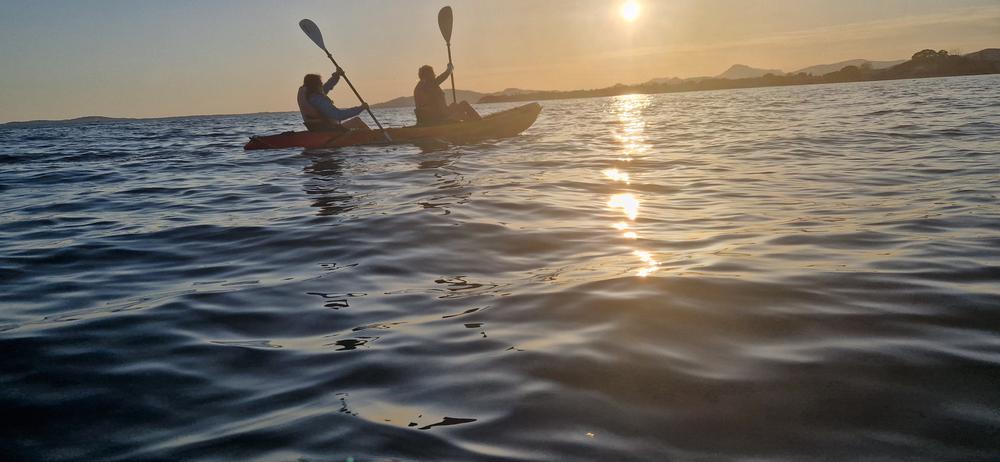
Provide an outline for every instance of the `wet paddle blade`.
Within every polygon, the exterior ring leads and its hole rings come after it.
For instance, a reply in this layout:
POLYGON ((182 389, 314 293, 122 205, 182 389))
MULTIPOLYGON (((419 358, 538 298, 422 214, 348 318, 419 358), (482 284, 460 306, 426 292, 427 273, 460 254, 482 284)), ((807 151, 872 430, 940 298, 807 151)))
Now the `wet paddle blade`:
POLYGON ((302 19, 299 23, 300 27, 307 36, 319 47, 327 52, 321 32, 317 25, 312 21, 308 19, 302 19))
POLYGON ((447 43, 450 43, 452 33, 453 17, 451 6, 445 6, 439 11, 438 18, 439 27, 443 37, 447 43))

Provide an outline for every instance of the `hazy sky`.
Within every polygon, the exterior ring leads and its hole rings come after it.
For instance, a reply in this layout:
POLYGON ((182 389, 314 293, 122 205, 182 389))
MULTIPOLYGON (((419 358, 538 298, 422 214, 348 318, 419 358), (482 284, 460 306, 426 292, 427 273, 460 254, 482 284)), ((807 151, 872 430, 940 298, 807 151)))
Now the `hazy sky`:
MULTIPOLYGON (((905 58, 924 48, 970 51, 1000 46, 1000 0, 639 0, 642 10, 636 22, 625 22, 618 12, 622 1, 570 0, 318 0, 314 1, 194 0, 122 0, 22 1, 0 0, 0 121, 94 115, 133 117, 294 110, 294 95, 304 73, 331 71, 327 59, 299 30, 297 21, 309 17, 322 28, 328 47, 368 101, 373 103, 412 93, 418 66, 427 63, 442 71, 448 56, 435 19, 439 8, 450 3, 454 10, 453 52, 458 88, 485 91, 514 87, 534 89, 598 88, 616 83, 638 83, 655 77, 717 75, 734 63, 792 71, 806 66, 857 58, 884 60, 905 58)), ((357 104, 344 84, 332 95, 339 105, 357 104)))

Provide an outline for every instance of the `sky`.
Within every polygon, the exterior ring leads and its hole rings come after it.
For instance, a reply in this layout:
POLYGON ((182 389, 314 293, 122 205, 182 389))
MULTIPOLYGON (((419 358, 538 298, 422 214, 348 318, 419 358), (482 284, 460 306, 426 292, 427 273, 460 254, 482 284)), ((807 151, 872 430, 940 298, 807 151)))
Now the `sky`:
MULTIPOLYGON (((512 87, 543 90, 567 90, 642 82, 654 78, 717 75, 735 63, 787 71, 856 58, 879 60, 903 59, 924 48, 970 52, 1000 45, 1000 0, 638 0, 640 14, 634 21, 626 21, 619 12, 623 1, 571 0, 171 0, 0 0, 0 122, 100 115, 115 117, 149 117, 295 110, 295 93, 305 73, 329 73, 332 69, 325 56, 299 29, 298 20, 309 17, 322 29, 328 47, 365 99, 372 103, 412 94, 418 66, 429 63, 441 72, 447 63, 447 52, 436 21, 438 8, 450 3, 455 13, 452 47, 457 88, 488 92, 512 87)), ((331 96, 341 107, 358 104, 346 85, 340 85, 331 96)))

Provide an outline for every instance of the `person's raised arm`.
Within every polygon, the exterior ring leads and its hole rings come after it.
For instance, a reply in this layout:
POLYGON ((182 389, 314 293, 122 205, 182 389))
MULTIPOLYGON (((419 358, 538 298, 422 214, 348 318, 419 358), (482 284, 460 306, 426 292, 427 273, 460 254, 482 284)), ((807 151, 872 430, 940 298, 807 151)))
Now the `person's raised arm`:
POLYGON ((324 93, 330 92, 339 81, 341 76, 344 75, 343 69, 338 66, 335 72, 327 81, 323 86, 324 93))
POLYGON ((455 67, 450 63, 449 63, 445 72, 438 76, 435 81, 437 85, 442 84, 452 73, 455 67))

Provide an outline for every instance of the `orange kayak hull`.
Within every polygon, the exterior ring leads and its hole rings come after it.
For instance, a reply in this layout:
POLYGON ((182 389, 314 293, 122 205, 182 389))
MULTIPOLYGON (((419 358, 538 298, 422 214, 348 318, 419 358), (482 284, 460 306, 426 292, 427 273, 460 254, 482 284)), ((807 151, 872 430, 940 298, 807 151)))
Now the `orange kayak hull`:
MULTIPOLYGON (((414 126, 385 129, 394 143, 409 143, 424 140, 441 140, 458 144, 484 140, 511 137, 516 136, 531 126, 536 120, 542 108, 537 102, 488 115, 479 120, 432 126, 414 126)), ((386 144, 387 142, 382 130, 355 130, 345 133, 309 132, 287 132, 275 135, 254 137, 244 146, 245 150, 297 148, 331 148, 361 145, 386 144)))

